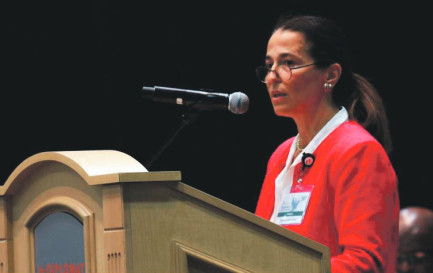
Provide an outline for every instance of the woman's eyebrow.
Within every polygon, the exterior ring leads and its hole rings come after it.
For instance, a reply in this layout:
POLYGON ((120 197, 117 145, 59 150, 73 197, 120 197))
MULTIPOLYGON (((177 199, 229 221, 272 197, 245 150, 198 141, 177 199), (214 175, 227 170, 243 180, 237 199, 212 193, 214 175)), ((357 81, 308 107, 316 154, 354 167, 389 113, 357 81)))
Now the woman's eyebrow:
MULTIPOLYGON (((278 59, 283 59, 289 57, 296 57, 296 56, 290 53, 281 53, 278 57, 278 59)), ((272 59, 268 54, 265 58, 265 61, 271 61, 272 59)))

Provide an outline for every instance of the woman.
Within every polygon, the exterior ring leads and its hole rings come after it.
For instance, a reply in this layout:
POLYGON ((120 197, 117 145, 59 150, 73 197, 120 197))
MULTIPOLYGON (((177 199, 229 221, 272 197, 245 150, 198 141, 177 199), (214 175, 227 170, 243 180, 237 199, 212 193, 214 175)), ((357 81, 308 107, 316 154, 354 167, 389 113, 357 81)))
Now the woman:
POLYGON ((273 153, 268 163, 266 175, 259 198, 256 210, 257 215, 329 247, 331 252, 331 267, 333 273, 346 272, 395 272, 395 261, 397 256, 399 204, 396 175, 388 156, 391 146, 387 120, 381 98, 370 83, 364 77, 352 72, 343 34, 333 22, 324 18, 312 16, 296 16, 283 19, 278 22, 268 42, 265 66, 257 68, 257 77, 266 84, 276 116, 290 117, 296 123, 298 134, 282 143, 273 153))

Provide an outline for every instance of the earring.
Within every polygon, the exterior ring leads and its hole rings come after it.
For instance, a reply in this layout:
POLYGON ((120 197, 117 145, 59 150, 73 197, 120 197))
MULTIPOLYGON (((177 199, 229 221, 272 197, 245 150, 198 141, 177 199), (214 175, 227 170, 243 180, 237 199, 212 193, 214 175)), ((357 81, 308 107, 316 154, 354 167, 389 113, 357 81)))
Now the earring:
POLYGON ((331 92, 332 91, 332 87, 333 87, 331 83, 325 83, 324 86, 324 92, 331 92))

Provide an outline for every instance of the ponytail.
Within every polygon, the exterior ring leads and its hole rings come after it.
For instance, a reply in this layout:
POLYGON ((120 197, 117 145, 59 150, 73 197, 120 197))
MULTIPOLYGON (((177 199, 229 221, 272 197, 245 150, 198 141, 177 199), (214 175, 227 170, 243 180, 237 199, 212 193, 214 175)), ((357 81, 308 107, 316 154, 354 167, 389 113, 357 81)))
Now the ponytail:
POLYGON ((352 74, 354 86, 356 91, 353 96, 351 101, 348 106, 349 118, 358 122, 376 138, 382 145, 388 154, 392 151, 392 143, 390 134, 388 121, 384 105, 381 97, 373 85, 365 78, 357 73, 352 74))

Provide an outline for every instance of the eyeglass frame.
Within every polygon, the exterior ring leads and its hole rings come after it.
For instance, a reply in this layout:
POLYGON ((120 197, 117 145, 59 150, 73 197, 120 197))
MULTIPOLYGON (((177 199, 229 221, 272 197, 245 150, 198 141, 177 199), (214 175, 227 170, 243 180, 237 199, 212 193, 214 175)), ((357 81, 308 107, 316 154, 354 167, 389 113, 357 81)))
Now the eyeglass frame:
POLYGON ((297 69, 306 67, 316 65, 321 62, 315 62, 308 64, 291 67, 292 66, 287 65, 287 62, 283 62, 283 63, 277 65, 276 68, 276 69, 272 70, 265 65, 258 66, 256 69, 256 75, 260 82, 265 83, 267 82, 265 81, 260 79, 258 70, 263 68, 267 70, 267 72, 264 78, 264 79, 268 76, 270 72, 273 72, 279 75, 277 76, 280 77, 279 72, 278 74, 277 67, 285 65, 289 68, 290 74, 290 76, 286 81, 290 80, 292 76, 292 70, 296 70, 297 69))

